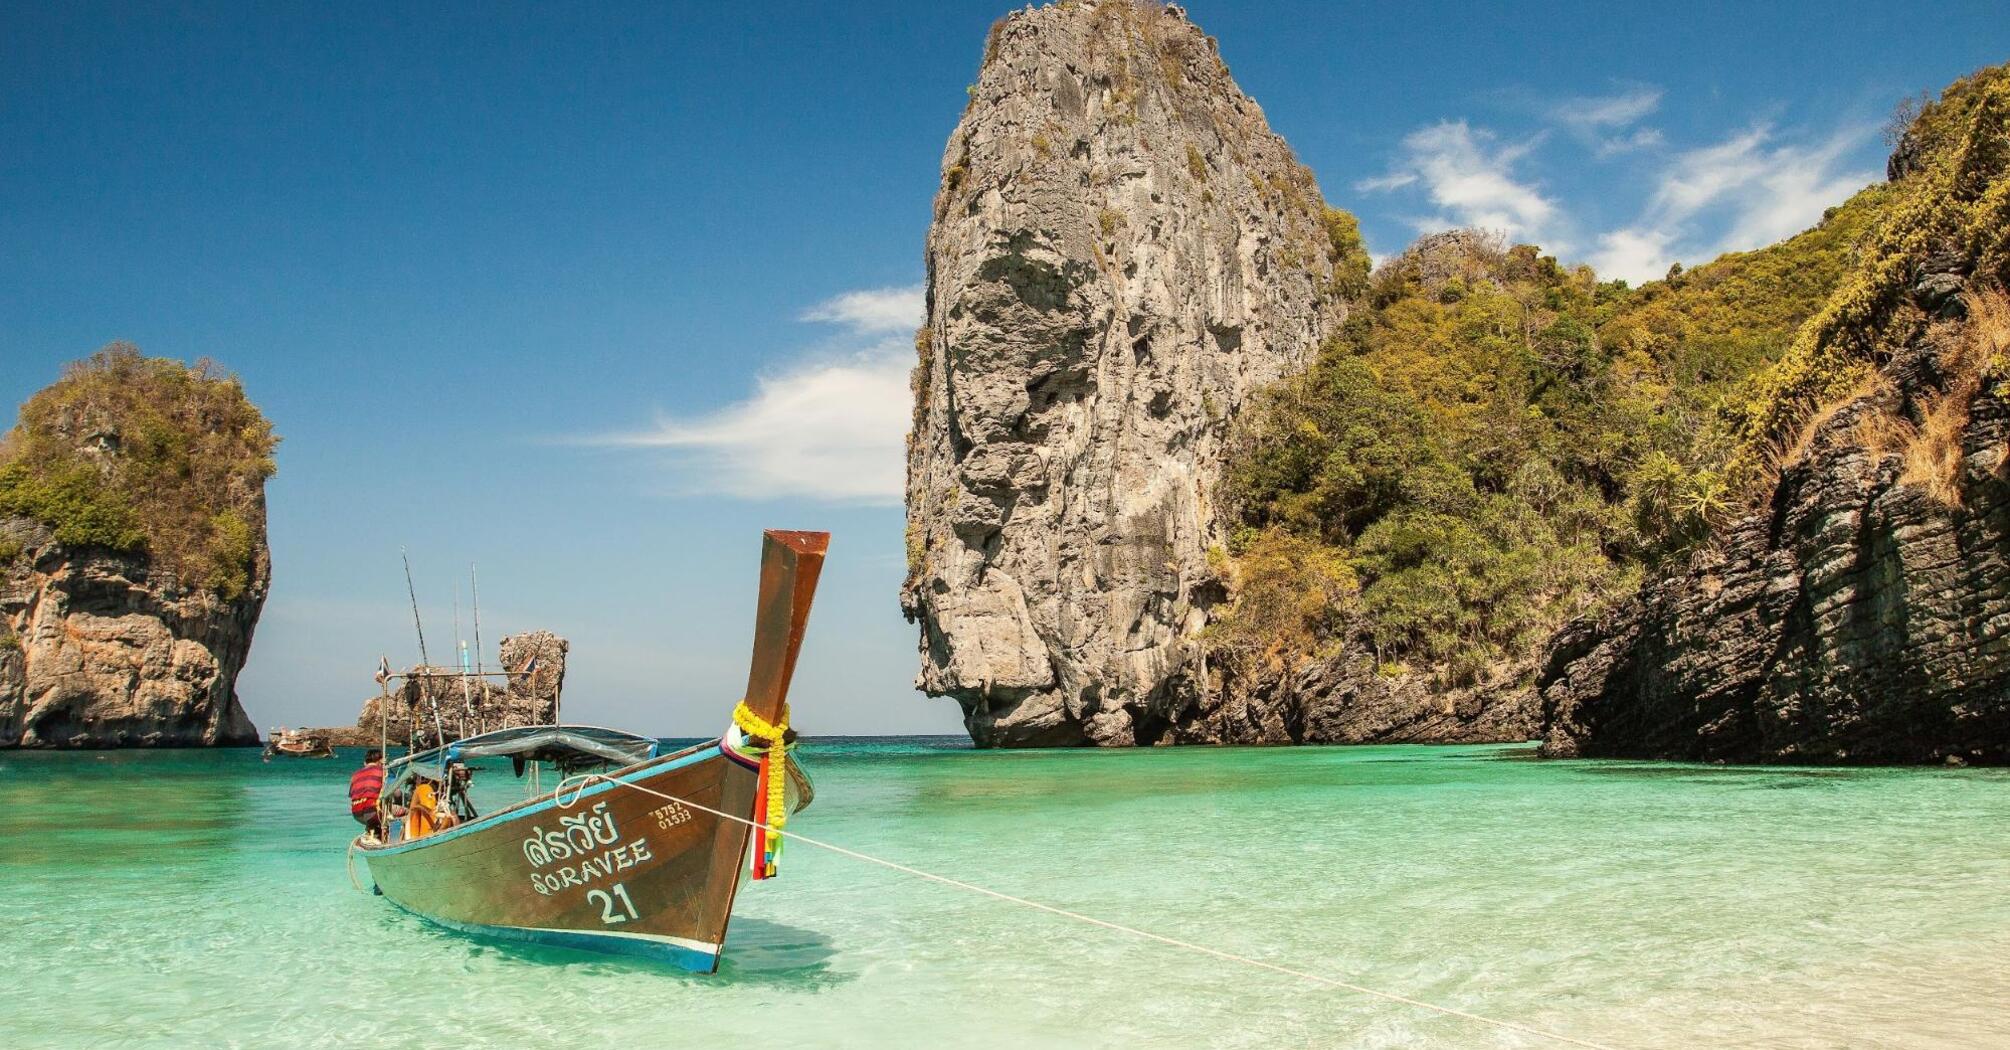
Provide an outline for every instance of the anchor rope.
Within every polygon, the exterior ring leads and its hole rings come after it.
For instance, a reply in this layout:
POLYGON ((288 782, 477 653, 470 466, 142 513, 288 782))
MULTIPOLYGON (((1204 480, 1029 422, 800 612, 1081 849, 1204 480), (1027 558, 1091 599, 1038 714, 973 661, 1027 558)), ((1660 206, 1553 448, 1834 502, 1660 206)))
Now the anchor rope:
POLYGON ((352 841, 345 852, 345 867, 352 886, 360 893, 368 893, 356 876, 354 861, 357 849, 356 843, 352 841))
POLYGON ((1173 947, 1299 979, 1509 1031, 1591 1050, 1618 1050, 1610 1046, 1506 1020, 1489 1017, 1217 949, 1024 898, 871 855, 794 832, 771 829, 746 818, 641 785, 618 780, 600 773, 581 773, 562 781, 553 796, 560 809, 570 809, 593 781, 598 780, 677 803, 758 830, 763 830, 849 858, 987 897, 1173 947), (566 796, 567 784, 578 781, 569 801, 566 796))

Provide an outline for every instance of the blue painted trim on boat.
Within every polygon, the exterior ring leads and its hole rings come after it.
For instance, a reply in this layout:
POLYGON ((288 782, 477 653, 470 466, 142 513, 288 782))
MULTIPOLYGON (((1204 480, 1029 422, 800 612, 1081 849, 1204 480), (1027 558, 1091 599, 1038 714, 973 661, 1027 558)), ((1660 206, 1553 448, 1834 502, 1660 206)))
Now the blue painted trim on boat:
MULTIPOLYGON (((396 855, 433 845, 489 827, 530 817, 554 808, 556 804, 556 798, 546 798, 527 807, 500 812, 414 841, 363 850, 365 858, 396 855)), ((628 771, 613 775, 613 779, 622 783, 631 783, 667 771, 698 763, 723 754, 715 743, 670 761, 633 767, 628 771)), ((583 799, 614 790, 617 785, 598 779, 578 794, 583 799)))
POLYGON ((633 937, 604 936, 588 932, 525 928, 460 922, 423 914, 392 900, 393 905, 421 920, 458 933, 524 943, 627 956, 668 963, 693 972, 710 973, 716 969, 718 953, 701 951, 681 945, 633 937))

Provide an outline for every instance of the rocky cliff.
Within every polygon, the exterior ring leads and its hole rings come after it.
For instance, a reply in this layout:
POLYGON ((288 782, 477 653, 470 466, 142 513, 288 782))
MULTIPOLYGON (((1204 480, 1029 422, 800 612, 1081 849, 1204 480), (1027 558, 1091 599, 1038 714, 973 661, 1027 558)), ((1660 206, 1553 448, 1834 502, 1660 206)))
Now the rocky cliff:
POLYGON ((921 689, 958 700, 974 741, 1001 746, 1152 743, 1176 737, 1209 687, 1203 631, 1225 598, 1223 577, 1208 555, 1224 541, 1216 497, 1229 421, 1253 392, 1304 363, 1345 313, 1340 287, 1354 266, 1351 222, 1326 212, 1315 182, 1231 78, 1214 44, 1174 6, 1109 0, 1017 12, 994 26, 969 106, 947 145, 927 249, 927 324, 917 336, 916 402, 908 465, 909 563, 902 607, 921 628, 921 689))
POLYGON ((506 680, 463 678, 458 668, 414 666, 394 686, 365 701, 355 725, 318 730, 339 746, 376 746, 382 739, 401 747, 416 739, 423 745, 438 738, 437 726, 443 722, 448 738, 506 727, 550 723, 558 713, 570 643, 556 634, 540 630, 505 636, 498 647, 502 670, 510 675, 506 680))
POLYGON ((0 747, 77 748, 256 744, 257 735, 234 694, 270 580, 270 556, 265 542, 263 488, 276 438, 233 380, 198 366, 142 358, 129 347, 113 347, 79 366, 29 402, 0 449, 0 747))
POLYGON ((0 690, 0 746, 72 748, 257 744, 258 736, 235 696, 234 683, 246 657, 269 579, 269 558, 260 544, 252 586, 233 599, 188 583, 139 556, 90 548, 72 549, 54 541, 47 526, 17 518, 0 521, 0 544, 19 546, 0 579, 0 690))
POLYGON ((1551 754, 1643 756, 1734 761, 1891 762, 2010 762, 2010 349, 2010 306, 2000 288, 2010 277, 2010 74, 2000 67, 1961 81, 1918 118, 1891 161, 1894 201, 1857 256, 1857 266, 1762 384, 1743 420, 1748 450, 1740 459, 1760 498, 1682 568, 1603 617, 1574 624, 1558 637, 1539 682, 1551 754))

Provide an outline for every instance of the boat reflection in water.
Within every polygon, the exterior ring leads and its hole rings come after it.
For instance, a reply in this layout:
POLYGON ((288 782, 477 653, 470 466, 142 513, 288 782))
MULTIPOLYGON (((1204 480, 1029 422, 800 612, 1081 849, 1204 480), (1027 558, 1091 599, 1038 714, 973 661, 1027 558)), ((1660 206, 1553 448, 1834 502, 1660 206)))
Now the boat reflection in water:
POLYGON ((826 533, 768 531, 764 540, 752 663, 746 695, 721 738, 665 755, 654 739, 603 727, 562 724, 514 727, 472 736, 391 762, 381 802, 388 830, 383 840, 367 833, 352 842, 383 896, 408 911, 448 928, 489 936, 663 960, 702 973, 716 970, 742 869, 751 861, 755 879, 773 874, 771 829, 808 804, 813 791, 789 754, 786 697, 828 541, 826 533), (474 816, 455 787, 462 761, 502 756, 536 779, 541 766, 556 772, 559 786, 489 815, 474 816), (418 837, 405 837, 428 822, 407 815, 415 801, 439 806, 441 825, 418 837))

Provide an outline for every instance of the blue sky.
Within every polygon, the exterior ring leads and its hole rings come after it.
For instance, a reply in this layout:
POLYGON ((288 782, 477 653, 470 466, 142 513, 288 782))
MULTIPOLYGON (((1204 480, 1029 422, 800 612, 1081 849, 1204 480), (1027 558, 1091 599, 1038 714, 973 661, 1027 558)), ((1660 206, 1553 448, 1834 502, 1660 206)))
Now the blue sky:
MULTIPOLYGON (((715 732, 743 686, 758 528, 829 527, 834 549, 797 683, 797 722, 810 732, 956 732, 955 707, 911 692, 915 641, 894 600, 903 565, 898 488, 907 360, 936 171, 999 4, 685 5, 428 5, 404 12, 342 5, 0 5, 0 8, 0 400, 18 404, 72 360, 115 338, 186 360, 208 354, 235 370, 285 438, 269 493, 276 582, 240 692, 259 724, 349 721, 379 653, 414 660, 397 553, 410 547, 432 644, 446 648, 456 587, 479 564, 485 635, 545 626, 574 639, 568 713, 669 734, 715 732)), ((1929 15, 1887 3, 1579 5, 1195 3, 1188 8, 1336 204, 1360 213, 1371 249, 1386 255, 1425 230, 1478 222, 1636 279, 1789 234, 1883 171, 1879 129, 1896 101, 2010 56, 2010 24, 1998 3, 1936 4, 1929 15)))

